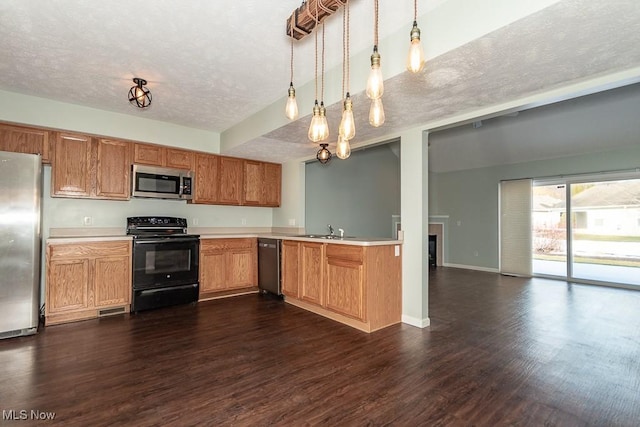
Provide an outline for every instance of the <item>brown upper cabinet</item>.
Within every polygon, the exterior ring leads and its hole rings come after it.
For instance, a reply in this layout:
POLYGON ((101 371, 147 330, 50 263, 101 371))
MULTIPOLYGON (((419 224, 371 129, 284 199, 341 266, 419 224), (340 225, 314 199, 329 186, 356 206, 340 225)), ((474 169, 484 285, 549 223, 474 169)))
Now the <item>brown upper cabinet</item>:
POLYGON ((231 157, 219 156, 219 168, 218 191, 218 203, 222 204, 241 205, 243 197, 243 159, 235 158, 231 157))
POLYGON ((189 202, 199 204, 216 204, 218 200, 218 189, 219 159, 216 155, 201 153, 195 154, 195 165, 194 192, 193 199, 189 202))
POLYGON ((281 165, 279 164, 249 160, 244 160, 244 195, 242 204, 246 205, 263 206, 270 206, 275 207, 280 206, 281 198, 281 165))
POLYGON ((151 144, 138 143, 134 143, 134 150, 133 163, 156 166, 190 170, 194 170, 194 154, 192 151, 151 144))
POLYGON ((56 132, 53 148, 52 171, 52 196, 59 197, 91 198, 125 200, 129 199, 130 171, 130 147, 128 142, 111 139, 93 138, 87 135, 63 132, 56 132))
POLYGON ((36 128, 30 128, 0 123, 0 151, 14 152, 32 154, 41 154, 43 163, 50 163, 50 131, 36 128))

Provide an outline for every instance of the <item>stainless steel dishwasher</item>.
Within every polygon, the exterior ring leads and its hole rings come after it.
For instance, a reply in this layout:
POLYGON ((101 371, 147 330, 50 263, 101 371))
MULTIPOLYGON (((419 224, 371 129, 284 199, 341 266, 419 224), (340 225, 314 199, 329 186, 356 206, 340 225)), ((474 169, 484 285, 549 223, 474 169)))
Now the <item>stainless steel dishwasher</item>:
POLYGON ((258 286, 261 291, 271 293, 275 295, 281 295, 281 276, 280 272, 281 262, 281 239, 259 238, 258 241, 258 286))

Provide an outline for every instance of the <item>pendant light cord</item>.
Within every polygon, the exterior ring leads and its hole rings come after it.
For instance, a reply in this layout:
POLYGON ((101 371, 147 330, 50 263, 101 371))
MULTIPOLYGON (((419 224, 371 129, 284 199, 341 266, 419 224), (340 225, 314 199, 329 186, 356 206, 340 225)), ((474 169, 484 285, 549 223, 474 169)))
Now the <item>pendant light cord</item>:
POLYGON ((378 46, 378 0, 374 0, 374 17, 375 15, 374 22, 374 46, 378 46))
POLYGON ((321 76, 321 102, 323 102, 324 96, 324 84, 325 62, 325 25, 323 21, 322 26, 322 55, 321 76))
POLYGON ((291 28, 290 36, 291 40, 291 45, 290 50, 291 54, 290 67, 290 83, 293 84, 294 64, 294 46, 293 39, 294 41, 293 32, 293 28, 291 28))
POLYGON ((414 0, 414 22, 417 22, 417 0, 414 0))
POLYGON ((343 28, 342 51, 342 92, 341 92, 343 103, 346 98, 345 94, 346 62, 346 21, 347 7, 345 6, 343 10, 343 28))
POLYGON ((346 8, 346 64, 347 74, 346 83, 346 87, 347 93, 350 92, 350 15, 349 0, 347 0, 345 8, 346 8))

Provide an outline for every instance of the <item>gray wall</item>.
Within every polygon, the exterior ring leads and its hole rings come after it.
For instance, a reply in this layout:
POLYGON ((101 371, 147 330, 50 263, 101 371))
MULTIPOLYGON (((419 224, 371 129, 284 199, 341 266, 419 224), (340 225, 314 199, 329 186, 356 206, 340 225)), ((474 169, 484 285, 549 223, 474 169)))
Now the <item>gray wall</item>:
POLYGON ((500 180, 524 178, 536 178, 614 170, 635 169, 640 167, 640 145, 635 147, 554 159, 436 174, 432 175, 430 182, 430 198, 435 200, 429 215, 449 215, 445 263, 498 269, 498 187, 500 180), (437 206, 437 211, 432 209, 437 206))
POLYGON ((392 237, 392 215, 400 215, 400 166, 398 141, 352 152, 350 158, 343 160, 334 157, 328 164, 323 165, 316 161, 307 163, 305 167, 305 228, 307 233, 327 234, 327 224, 332 224, 337 235, 339 227, 345 229, 346 235, 364 237, 392 237))

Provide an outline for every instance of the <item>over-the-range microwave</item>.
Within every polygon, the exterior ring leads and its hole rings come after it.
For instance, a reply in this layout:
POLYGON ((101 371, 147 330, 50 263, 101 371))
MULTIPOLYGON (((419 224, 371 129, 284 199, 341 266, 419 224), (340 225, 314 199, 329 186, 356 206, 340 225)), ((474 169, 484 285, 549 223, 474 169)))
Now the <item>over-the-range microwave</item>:
POLYGON ((193 189, 193 180, 192 171, 134 164, 132 167, 132 189, 131 193, 132 197, 139 197, 169 199, 192 199, 193 189))

